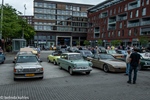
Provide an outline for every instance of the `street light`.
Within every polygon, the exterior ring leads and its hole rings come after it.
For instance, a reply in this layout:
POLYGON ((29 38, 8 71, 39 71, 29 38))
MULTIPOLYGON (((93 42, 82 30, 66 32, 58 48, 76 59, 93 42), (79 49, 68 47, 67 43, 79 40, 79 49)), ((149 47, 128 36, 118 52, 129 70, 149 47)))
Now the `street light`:
MULTIPOLYGON (((24 4, 24 14, 23 19, 25 19, 26 21, 25 14, 26 8, 26 4, 24 4)), ((23 26, 22 35, 22 39, 24 39, 24 24, 23 26)))
POLYGON ((2 39, 2 29, 3 17, 3 6, 4 0, 2 0, 1 11, 1 15, 0 28, 0 39, 2 39))

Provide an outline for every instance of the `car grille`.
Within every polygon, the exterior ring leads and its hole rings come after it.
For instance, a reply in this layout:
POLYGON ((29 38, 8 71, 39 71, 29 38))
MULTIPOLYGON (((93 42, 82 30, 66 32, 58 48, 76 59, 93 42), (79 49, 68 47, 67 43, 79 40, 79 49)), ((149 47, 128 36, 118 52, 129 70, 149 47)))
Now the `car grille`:
POLYGON ((28 69, 23 69, 23 72, 36 72, 36 69, 35 68, 32 68, 28 69))

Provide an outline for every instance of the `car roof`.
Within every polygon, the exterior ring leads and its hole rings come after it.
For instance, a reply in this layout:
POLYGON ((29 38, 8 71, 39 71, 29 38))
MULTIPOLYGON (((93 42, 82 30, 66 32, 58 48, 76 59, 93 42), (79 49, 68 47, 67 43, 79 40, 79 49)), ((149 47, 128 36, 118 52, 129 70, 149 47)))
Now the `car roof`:
POLYGON ((67 55, 72 54, 81 54, 79 53, 62 53, 65 54, 69 54, 67 55))
POLYGON ((28 54, 24 53, 26 54, 20 54, 17 56, 37 56, 33 54, 28 54))
POLYGON ((20 51, 27 51, 25 52, 29 51, 27 52, 32 51, 33 51, 33 48, 26 47, 24 48, 20 48, 20 51))

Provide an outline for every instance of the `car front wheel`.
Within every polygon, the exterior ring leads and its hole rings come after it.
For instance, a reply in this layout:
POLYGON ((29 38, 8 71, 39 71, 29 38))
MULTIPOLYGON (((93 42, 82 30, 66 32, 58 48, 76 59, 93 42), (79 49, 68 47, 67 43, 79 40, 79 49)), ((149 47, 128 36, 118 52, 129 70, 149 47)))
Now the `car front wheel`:
POLYGON ((53 64, 56 65, 57 64, 55 60, 53 60, 53 64))
POLYGON ((72 75, 73 75, 73 71, 72 68, 69 68, 69 74, 72 75))
POLYGON ((106 63, 103 67, 104 72, 109 72, 108 64, 107 66, 106 63))

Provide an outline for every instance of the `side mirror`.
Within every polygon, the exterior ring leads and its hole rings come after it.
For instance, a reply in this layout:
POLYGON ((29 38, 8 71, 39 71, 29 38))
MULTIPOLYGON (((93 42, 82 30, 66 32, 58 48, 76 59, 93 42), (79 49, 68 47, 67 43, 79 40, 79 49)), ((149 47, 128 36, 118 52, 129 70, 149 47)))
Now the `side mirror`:
POLYGON ((15 61, 12 62, 15 63, 15 61))

